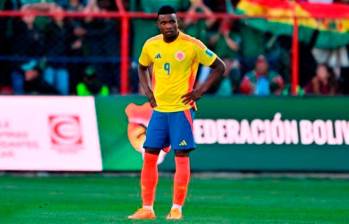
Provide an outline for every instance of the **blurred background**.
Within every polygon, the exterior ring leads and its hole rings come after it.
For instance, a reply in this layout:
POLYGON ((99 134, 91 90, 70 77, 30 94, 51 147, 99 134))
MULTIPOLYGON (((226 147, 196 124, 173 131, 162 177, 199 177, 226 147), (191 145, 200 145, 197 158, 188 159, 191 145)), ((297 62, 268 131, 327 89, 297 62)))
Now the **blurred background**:
MULTIPOLYGON (((247 1, 221 0, 217 1, 199 0, 144 1, 140 0, 119 1, 111 0, 49 0, 45 1, 3 0, 0 6, 1 10, 0 63, 1 68, 0 85, 0 93, 13 95, 32 94, 78 95, 140 94, 137 73, 138 58, 143 44, 146 39, 159 33, 155 24, 156 13, 159 7, 164 4, 172 5, 179 13, 181 30, 201 40, 211 49, 223 58, 228 65, 228 69, 223 79, 209 90, 210 94, 224 96, 243 95, 348 95, 348 34, 347 1, 278 1, 247 1), (28 63, 32 63, 31 67, 40 68, 38 78, 44 81, 45 87, 30 85, 32 79, 23 75, 29 70, 28 63), (89 92, 82 91, 82 85, 88 84, 89 92), (330 12, 326 12, 326 5, 332 6, 330 12), (257 79, 253 71, 262 74, 257 79), (99 91, 100 86, 104 86, 104 91, 99 91), (294 13, 296 7, 301 9, 294 13)), ((207 77, 209 69, 201 66, 197 78, 197 83, 203 82, 207 77)))

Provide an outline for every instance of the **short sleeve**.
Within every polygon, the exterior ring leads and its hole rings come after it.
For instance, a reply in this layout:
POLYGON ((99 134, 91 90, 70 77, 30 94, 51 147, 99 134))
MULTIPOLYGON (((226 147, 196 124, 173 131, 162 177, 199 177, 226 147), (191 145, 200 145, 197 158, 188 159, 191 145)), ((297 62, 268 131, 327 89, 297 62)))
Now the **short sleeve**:
POLYGON ((211 66, 215 60, 216 60, 217 56, 214 52, 207 48, 201 41, 197 40, 196 48, 197 58, 198 62, 206 66, 211 66))
POLYGON ((144 66, 148 66, 152 63, 151 58, 149 55, 148 49, 149 47, 147 43, 148 42, 146 42, 143 47, 142 51, 139 58, 139 64, 143 65, 144 66))

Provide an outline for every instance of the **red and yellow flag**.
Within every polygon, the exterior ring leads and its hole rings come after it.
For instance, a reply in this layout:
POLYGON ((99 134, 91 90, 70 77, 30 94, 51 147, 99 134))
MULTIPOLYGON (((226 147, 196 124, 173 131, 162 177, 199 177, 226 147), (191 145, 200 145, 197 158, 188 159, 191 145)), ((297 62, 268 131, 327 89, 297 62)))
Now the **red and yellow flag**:
POLYGON ((349 6, 342 4, 329 4, 299 3, 293 1, 279 0, 241 0, 238 5, 238 13, 241 14, 254 17, 264 17, 268 19, 250 19, 246 20, 246 24, 260 30, 271 32, 277 35, 292 35, 292 31, 294 22, 294 17, 296 17, 299 25, 299 40, 307 40, 314 30, 318 30, 320 31, 316 45, 317 47, 324 48, 334 48, 349 44, 349 6))

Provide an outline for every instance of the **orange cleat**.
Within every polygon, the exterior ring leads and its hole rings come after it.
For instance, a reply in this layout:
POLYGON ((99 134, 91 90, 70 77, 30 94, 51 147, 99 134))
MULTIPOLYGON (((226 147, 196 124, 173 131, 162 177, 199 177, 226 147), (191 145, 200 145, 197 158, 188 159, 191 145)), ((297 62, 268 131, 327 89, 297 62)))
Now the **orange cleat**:
POLYGON ((155 219, 156 217, 155 213, 151 209, 141 208, 139 209, 133 214, 127 217, 129 218, 127 219, 140 220, 155 219))
POLYGON ((180 210, 181 209, 176 208, 172 208, 170 212, 167 216, 166 219, 169 220, 179 220, 183 218, 182 213, 180 210))

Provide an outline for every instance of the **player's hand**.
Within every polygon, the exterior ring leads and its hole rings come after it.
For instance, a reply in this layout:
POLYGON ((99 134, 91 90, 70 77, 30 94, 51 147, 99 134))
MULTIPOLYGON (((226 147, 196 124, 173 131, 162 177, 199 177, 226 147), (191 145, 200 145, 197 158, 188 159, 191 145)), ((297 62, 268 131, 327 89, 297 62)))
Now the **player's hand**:
POLYGON ((186 94, 181 97, 182 98, 182 102, 185 104, 187 104, 193 101, 197 101, 202 95, 202 92, 197 89, 195 90, 193 90, 193 91, 186 94))

